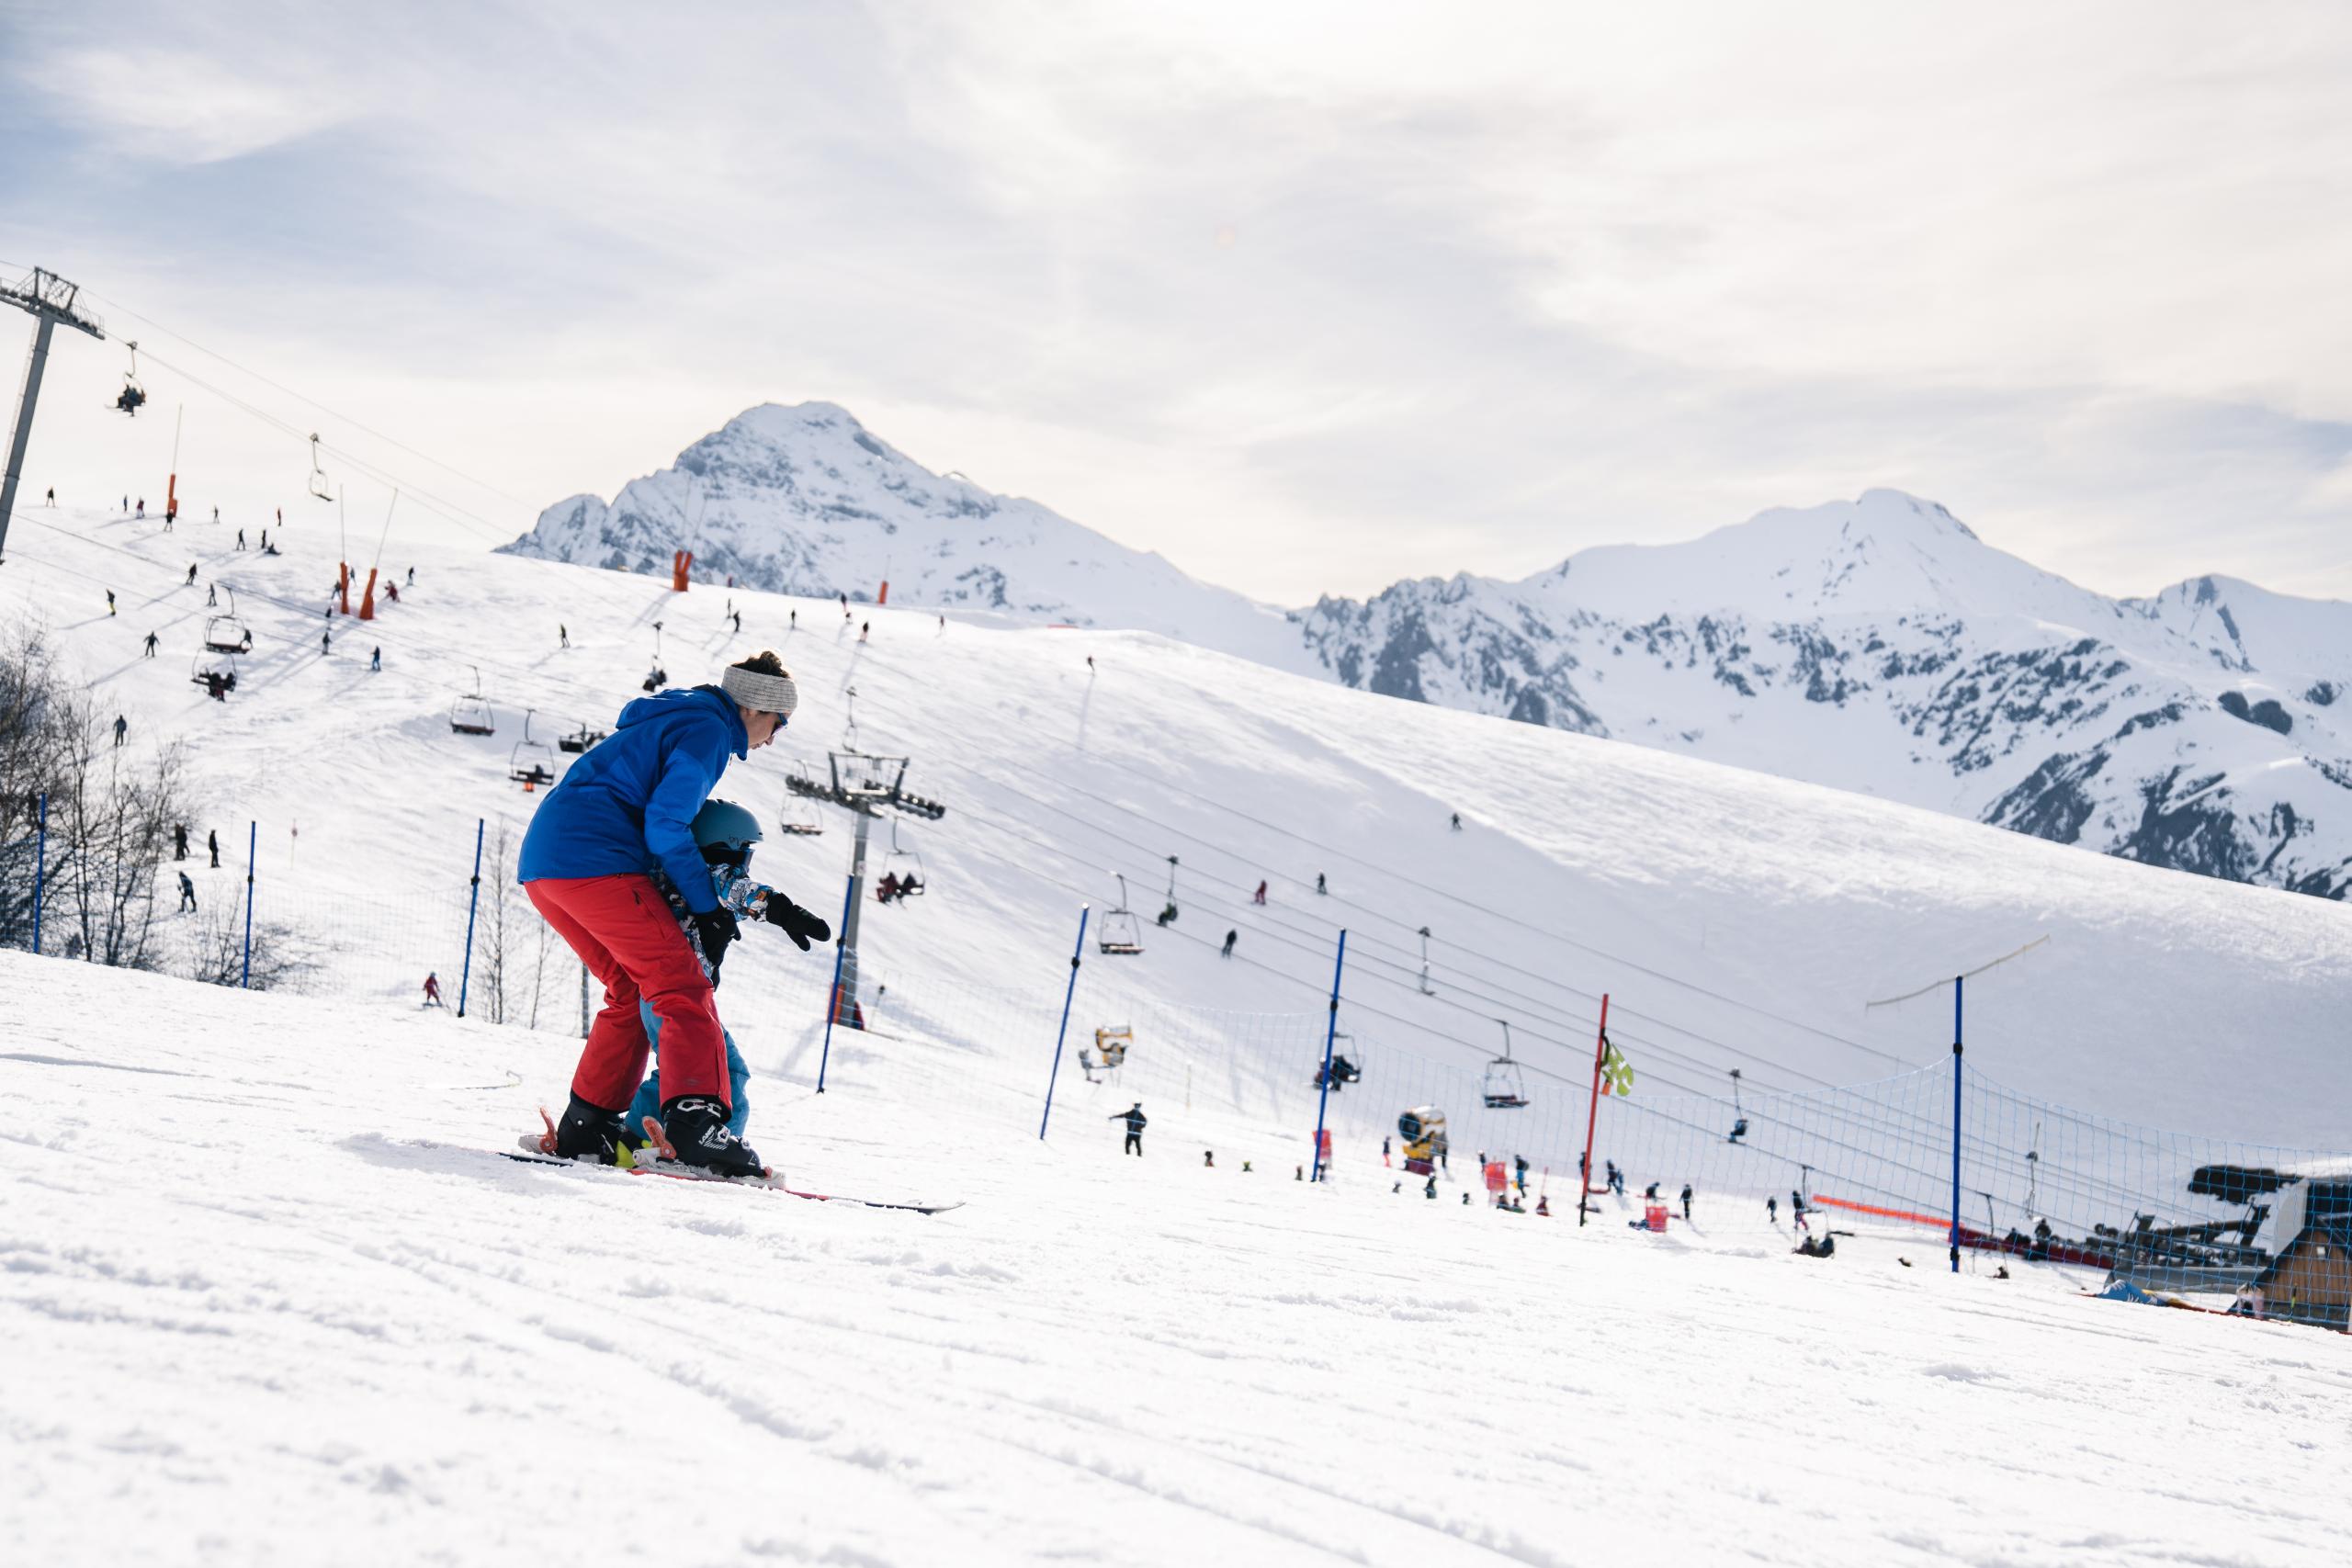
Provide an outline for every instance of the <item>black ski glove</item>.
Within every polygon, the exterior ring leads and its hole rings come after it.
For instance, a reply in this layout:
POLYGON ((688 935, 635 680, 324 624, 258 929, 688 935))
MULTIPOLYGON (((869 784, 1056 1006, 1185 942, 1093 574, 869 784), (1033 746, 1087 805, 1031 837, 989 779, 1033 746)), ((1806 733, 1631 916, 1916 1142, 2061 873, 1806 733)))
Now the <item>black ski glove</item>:
POLYGON ((779 893, 772 891, 766 903, 764 919, 784 931, 803 952, 809 951, 812 942, 822 942, 831 940, 831 928, 823 919, 795 904, 779 893))
POLYGON ((725 950, 740 934, 739 923, 732 913, 723 908, 706 912, 695 913, 692 918, 697 932, 704 956, 711 967, 713 986, 717 985, 725 950))

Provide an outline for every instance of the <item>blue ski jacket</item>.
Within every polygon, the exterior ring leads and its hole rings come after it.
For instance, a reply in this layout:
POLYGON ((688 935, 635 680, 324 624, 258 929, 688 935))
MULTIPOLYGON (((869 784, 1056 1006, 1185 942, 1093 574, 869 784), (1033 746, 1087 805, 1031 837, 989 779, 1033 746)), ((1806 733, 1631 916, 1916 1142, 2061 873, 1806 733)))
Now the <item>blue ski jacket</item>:
POLYGON ((621 711, 614 733, 579 758, 537 808, 518 857, 517 882, 666 871, 695 913, 707 913, 718 908, 708 871, 689 826, 732 757, 747 757, 749 739, 737 705, 718 686, 698 686, 633 700, 621 711))

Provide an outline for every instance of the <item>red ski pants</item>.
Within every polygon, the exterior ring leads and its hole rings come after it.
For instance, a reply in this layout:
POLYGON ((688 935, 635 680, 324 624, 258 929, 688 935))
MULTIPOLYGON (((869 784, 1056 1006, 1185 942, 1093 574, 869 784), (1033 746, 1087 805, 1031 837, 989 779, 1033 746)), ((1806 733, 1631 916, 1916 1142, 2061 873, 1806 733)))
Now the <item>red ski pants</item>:
POLYGON ((627 1109, 643 1078, 650 1044, 639 1012, 640 997, 662 1021, 663 1035, 662 1091, 665 1099, 692 1094, 711 1096, 732 1107, 723 1037, 712 987, 668 904, 650 878, 637 873, 582 878, 544 878, 524 884, 531 902, 605 987, 605 1005, 594 1021, 571 1089, 591 1105, 617 1112, 627 1109))

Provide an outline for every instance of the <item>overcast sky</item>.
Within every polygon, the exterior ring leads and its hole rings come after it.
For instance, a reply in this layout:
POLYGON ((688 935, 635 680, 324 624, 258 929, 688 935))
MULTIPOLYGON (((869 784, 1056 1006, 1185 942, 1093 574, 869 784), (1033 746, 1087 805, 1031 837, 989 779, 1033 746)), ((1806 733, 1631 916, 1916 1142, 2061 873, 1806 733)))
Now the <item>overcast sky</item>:
MULTIPOLYGON (((1594 542, 1679 540, 1759 511, 1894 485, 1943 502, 1993 542, 2104 592, 2136 594, 2208 570, 2306 594, 2352 595, 2352 6, 1598 6, 1364 4, 737 4, 166 5, 0 1, 0 263, 63 271, 141 355, 154 408, 133 424, 105 412, 128 358, 119 344, 61 338, 26 482, 159 499, 181 401, 183 493, 238 513, 299 500, 311 428, 469 519, 402 512, 401 527, 489 541, 571 492, 611 493, 752 402, 831 399, 926 466, 1025 496, 1212 581, 1288 604, 1461 570, 1519 577, 1594 542), (221 366, 182 338, 320 401, 334 417, 221 366)), ((356 534, 379 524, 387 492, 348 467, 356 534)), ((0 362, 13 379, 28 322, 0 318, 0 362)))

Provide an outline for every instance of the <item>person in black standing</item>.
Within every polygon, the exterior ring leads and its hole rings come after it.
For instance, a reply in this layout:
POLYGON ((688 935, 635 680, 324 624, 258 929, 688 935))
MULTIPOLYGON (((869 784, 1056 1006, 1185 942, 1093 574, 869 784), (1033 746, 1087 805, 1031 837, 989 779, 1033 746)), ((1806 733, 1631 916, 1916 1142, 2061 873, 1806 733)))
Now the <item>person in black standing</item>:
POLYGON ((210 857, 210 866, 214 869, 220 868, 220 847, 216 830, 208 830, 208 845, 210 857))
POLYGON ((1126 1126, 1122 1154, 1133 1154, 1140 1157, 1142 1152, 1141 1139, 1147 1118, 1138 1100, 1127 1112, 1116 1113, 1106 1119, 1125 1122, 1126 1126))
POLYGON ((1238 931, 1229 930, 1225 939, 1221 951, 1221 956, 1229 960, 1238 938, 1238 931))
POLYGON ((1690 1220, 1693 1191, 1691 1185, 1687 1180, 1680 1190, 1680 1201, 1683 1213, 1687 1224, 1690 1220))
POLYGON ((193 884, 184 872, 177 873, 181 897, 180 910, 184 912, 194 911, 197 908, 197 901, 193 884))

